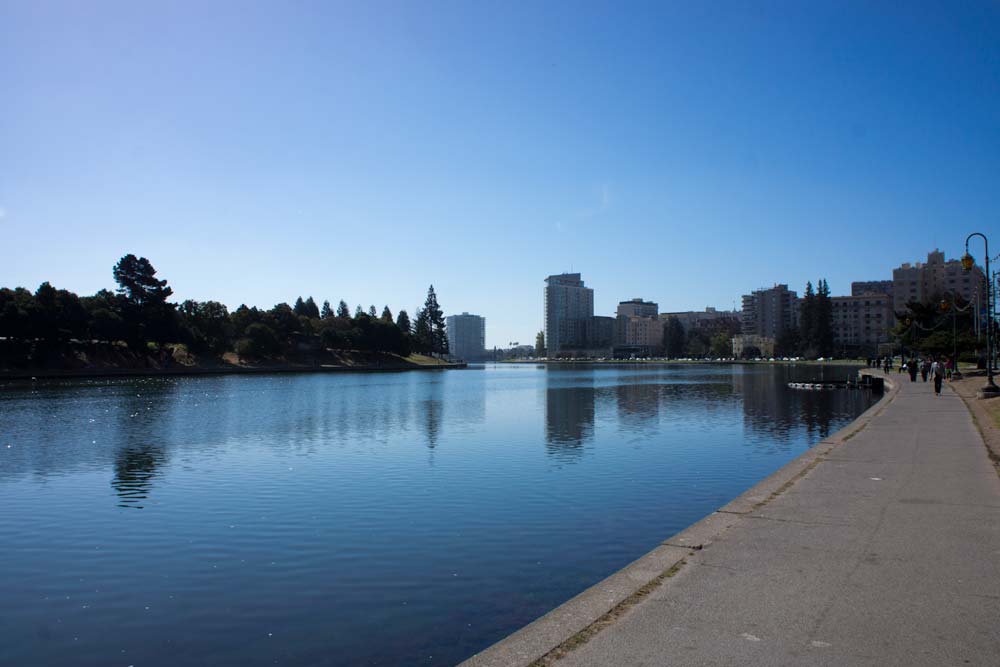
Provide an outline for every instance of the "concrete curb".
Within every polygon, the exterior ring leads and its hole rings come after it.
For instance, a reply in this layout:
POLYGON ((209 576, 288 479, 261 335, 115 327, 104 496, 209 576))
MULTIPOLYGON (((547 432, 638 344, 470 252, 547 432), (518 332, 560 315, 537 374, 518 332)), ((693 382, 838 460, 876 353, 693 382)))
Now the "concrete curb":
POLYGON ((509 636, 461 663, 459 667, 516 667, 548 662, 547 657, 554 659, 577 644, 586 641, 588 628, 596 627, 595 632, 619 612, 662 583, 683 564, 683 560, 693 552, 708 547, 747 514, 763 505, 789 488, 821 462, 827 454, 867 426, 895 397, 900 388, 892 378, 881 373, 864 370, 862 372, 885 378, 886 389, 882 399, 845 427, 826 438, 716 511, 666 540, 648 553, 509 636))

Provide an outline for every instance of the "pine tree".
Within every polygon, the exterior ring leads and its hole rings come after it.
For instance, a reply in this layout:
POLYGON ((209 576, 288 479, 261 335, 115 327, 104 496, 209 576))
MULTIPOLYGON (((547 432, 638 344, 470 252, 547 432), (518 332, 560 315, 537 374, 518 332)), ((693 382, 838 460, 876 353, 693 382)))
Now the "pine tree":
POLYGON ((665 353, 668 358, 676 358, 682 356, 684 350, 685 340, 685 332, 682 324, 678 318, 670 316, 664 328, 663 343, 665 353))
POLYGON ((351 317, 350 316, 349 308, 347 304, 344 300, 340 300, 337 310, 337 317, 346 319, 351 317))
POLYGON ((832 303, 828 283, 824 278, 818 282, 814 319, 816 349, 819 356, 830 357, 834 352, 832 303))
MULTIPOLYGON (((421 313, 426 321, 426 342, 429 351, 447 355, 449 350, 448 341, 445 329, 445 323, 442 310, 439 305, 433 285, 430 285, 425 303, 421 313)), ((420 326, 420 317, 418 316, 418 326, 420 326)))
POLYGON ((121 258, 113 268, 113 277, 119 285, 118 293, 123 295, 132 306, 157 305, 164 304, 172 294, 172 289, 167 286, 167 281, 155 279, 156 271, 148 260, 144 257, 138 258, 132 254, 127 254, 121 258))
POLYGON ((540 331, 536 334, 535 345, 535 357, 544 357, 546 352, 545 347, 545 338, 544 331, 540 331))
POLYGON ((393 323, 393 317, 391 312, 388 306, 386 305, 383 310, 381 316, 381 320, 388 323, 393 323))
POLYGON ((365 313, 361 305, 359 304, 358 304, 355 311, 354 318, 357 319, 365 315, 365 313))
POLYGON ((320 311, 315 301, 312 296, 309 296, 304 303, 303 314, 312 319, 320 319, 320 311))
POLYGON ((417 351, 426 353, 433 352, 433 331, 426 307, 418 311, 413 328, 414 346, 417 351))
POLYGON ((368 312, 369 316, 373 319, 377 317, 377 311, 375 306, 371 304, 368 312))
POLYGON ((806 287, 800 310, 800 324, 799 329, 802 351, 805 356, 816 356, 817 344, 817 323, 816 296, 811 281, 807 281, 806 287))
POLYGON ((405 310, 401 310, 398 314, 396 320, 396 325, 404 334, 409 335, 411 332, 411 323, 408 314, 405 310))
POLYGON ((304 301, 300 295, 296 300, 293 306, 293 312, 297 315, 306 315, 306 307, 304 301))
POLYGON ((329 300, 325 300, 321 312, 321 318, 325 320, 330 319, 334 316, 334 312, 331 307, 329 300))

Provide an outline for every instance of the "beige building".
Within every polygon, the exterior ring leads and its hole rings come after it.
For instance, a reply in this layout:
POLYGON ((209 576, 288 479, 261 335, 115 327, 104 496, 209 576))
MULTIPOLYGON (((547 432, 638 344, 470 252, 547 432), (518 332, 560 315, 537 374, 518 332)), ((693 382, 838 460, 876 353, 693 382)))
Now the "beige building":
POLYGON ((775 339, 770 337, 760 336, 752 334, 742 334, 732 338, 732 347, 733 357, 737 358, 741 358, 747 350, 754 348, 759 351, 761 357, 769 358, 774 356, 775 339))
POLYGON ((662 347, 664 321, 658 319, 658 303, 644 301, 640 297, 620 302, 617 308, 615 351, 616 355, 639 355, 644 356, 658 353, 662 347))
POLYGON ((737 311, 721 311, 708 306, 704 311, 686 311, 662 313, 658 317, 665 322, 671 317, 676 318, 684 328, 685 332, 702 331, 709 333, 739 327, 741 320, 741 313, 737 311))
POLYGON ((619 352, 628 352, 645 355, 658 353, 662 347, 664 327, 665 321, 654 317, 619 316, 617 319, 618 333, 616 348, 619 352))
POLYGON ((834 348, 838 353, 876 350, 879 343, 886 343, 889 339, 889 329, 894 324, 892 297, 883 293, 869 293, 853 296, 831 296, 834 348))
POLYGON ((977 266, 967 273, 963 270, 960 261, 956 259, 946 261, 943 251, 936 250, 928 254, 926 263, 904 264, 893 270, 893 309, 898 312, 906 309, 906 304, 914 301, 922 303, 934 302, 949 294, 957 294, 967 301, 975 302, 977 297, 982 301, 985 297, 985 279, 982 269, 977 266))
POLYGON ((619 302, 616 313, 617 316, 636 317, 649 317, 656 318, 658 313, 658 304, 654 302, 650 302, 644 301, 640 298, 635 298, 630 300, 619 302))

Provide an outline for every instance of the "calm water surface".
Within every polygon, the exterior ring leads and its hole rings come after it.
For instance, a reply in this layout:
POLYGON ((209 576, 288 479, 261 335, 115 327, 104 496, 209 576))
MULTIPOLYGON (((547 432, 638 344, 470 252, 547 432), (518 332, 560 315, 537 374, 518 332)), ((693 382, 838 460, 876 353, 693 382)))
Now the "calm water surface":
POLYGON ((0 386, 0 665, 339 665, 454 664, 508 634, 649 550, 670 535, 712 511, 861 413, 875 399, 865 391, 807 391, 787 389, 786 381, 847 377, 848 367, 786 366, 609 366, 560 369, 522 365, 421 373, 140 379, 51 382, 0 386))

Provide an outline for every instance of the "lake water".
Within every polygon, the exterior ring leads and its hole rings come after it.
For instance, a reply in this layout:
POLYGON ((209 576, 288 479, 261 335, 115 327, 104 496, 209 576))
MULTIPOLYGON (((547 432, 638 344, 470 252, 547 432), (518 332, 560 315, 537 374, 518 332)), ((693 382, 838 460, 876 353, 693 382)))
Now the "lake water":
POLYGON ((786 388, 788 381, 843 378, 855 372, 850 367, 690 365, 553 368, 503 364, 467 370, 381 374, 238 376, 41 382, 0 385, 0 664, 61 666, 290 665, 451 665, 486 647, 645 553, 667 537, 711 512, 861 413, 877 398, 866 391, 805 391, 786 388))

